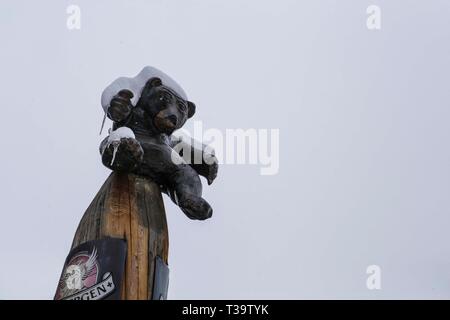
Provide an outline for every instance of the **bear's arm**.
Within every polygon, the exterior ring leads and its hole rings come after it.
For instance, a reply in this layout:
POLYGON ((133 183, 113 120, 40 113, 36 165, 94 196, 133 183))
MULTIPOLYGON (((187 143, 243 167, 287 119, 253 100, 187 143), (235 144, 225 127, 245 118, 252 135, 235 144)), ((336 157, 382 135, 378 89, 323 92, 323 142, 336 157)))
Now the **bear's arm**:
POLYGON ((140 144, 136 139, 132 138, 123 138, 118 141, 109 142, 107 136, 100 145, 100 153, 102 157, 102 162, 105 166, 114 171, 128 172, 132 172, 138 168, 143 160, 143 156, 144 152, 140 144))
POLYGON ((170 144, 173 149, 200 175, 206 178, 209 184, 211 184, 217 176, 218 170, 218 161, 214 153, 214 149, 193 139, 183 139, 180 137, 170 136, 170 144))
POLYGON ((127 119, 130 115, 133 107, 131 100, 134 94, 128 90, 122 90, 112 98, 108 107, 107 108, 107 115, 112 121, 117 123, 122 122, 127 119))

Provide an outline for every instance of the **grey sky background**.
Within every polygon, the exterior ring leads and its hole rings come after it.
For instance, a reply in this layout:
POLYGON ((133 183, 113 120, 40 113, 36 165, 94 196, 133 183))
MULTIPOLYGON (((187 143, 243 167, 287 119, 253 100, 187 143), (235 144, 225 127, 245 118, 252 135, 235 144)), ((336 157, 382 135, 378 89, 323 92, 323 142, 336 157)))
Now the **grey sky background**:
POLYGON ((0 190, 3 216, 0 226, 0 298, 51 299, 78 222, 109 173, 100 162, 98 146, 104 135, 98 135, 103 114, 99 98, 104 87, 119 76, 134 76, 146 65, 156 66, 177 80, 197 106, 196 120, 202 120, 205 128, 280 129, 280 171, 275 176, 260 176, 258 165, 222 165, 214 185, 204 188, 204 196, 214 207, 214 218, 204 222, 192 222, 165 196, 170 235, 170 299, 266 298, 270 299, 333 298, 450 298, 450 190, 449 151, 450 1, 330 1, 162 1, 1 1, 0 5, 0 78, 2 102, 0 190), (373 3, 381 7, 381 31, 371 31, 366 28, 366 8, 373 3), (72 3, 81 7, 81 30, 66 29, 66 7, 72 3), (373 264, 381 266, 381 290, 366 289, 366 267, 373 264))

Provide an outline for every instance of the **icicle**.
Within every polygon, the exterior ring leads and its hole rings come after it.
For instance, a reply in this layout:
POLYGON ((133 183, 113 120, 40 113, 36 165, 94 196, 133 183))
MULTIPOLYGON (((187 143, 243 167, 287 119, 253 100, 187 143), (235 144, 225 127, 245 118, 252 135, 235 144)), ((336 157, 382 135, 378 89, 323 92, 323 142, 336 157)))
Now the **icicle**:
POLYGON ((174 200, 175 204, 179 205, 177 204, 179 204, 179 200, 177 194, 176 190, 175 192, 174 190, 174 200))
POLYGON ((99 135, 103 134, 102 133, 103 128, 105 123, 106 117, 107 116, 106 111, 105 111, 102 123, 101 128, 99 135))
POLYGON ((133 132, 130 128, 126 127, 121 127, 113 131, 109 130, 109 135, 107 141, 104 145, 102 151, 101 149, 102 156, 106 149, 108 149, 111 144, 114 146, 113 155, 110 166, 111 165, 112 166, 115 160, 116 154, 122 138, 130 138, 135 139, 135 136, 133 132))
POLYGON ((108 140, 107 143, 103 144, 102 149, 101 147, 101 152, 102 158, 105 151, 109 146, 111 144, 108 140))
POLYGON ((112 166, 114 162, 118 148, 120 144, 121 143, 113 143, 114 148, 113 152, 113 156, 111 162, 110 166, 111 165, 112 166))

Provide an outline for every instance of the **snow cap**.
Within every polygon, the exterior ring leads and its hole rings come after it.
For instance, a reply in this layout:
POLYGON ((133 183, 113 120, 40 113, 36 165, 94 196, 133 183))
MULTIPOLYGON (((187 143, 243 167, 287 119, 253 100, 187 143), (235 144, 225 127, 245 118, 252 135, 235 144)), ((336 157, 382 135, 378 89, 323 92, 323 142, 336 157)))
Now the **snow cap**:
POLYGON ((148 80, 154 77, 160 78, 163 84, 171 89, 183 99, 187 101, 187 96, 186 94, 179 84, 166 74, 158 69, 150 66, 145 66, 139 74, 132 78, 126 77, 121 77, 112 82, 109 86, 104 89, 101 98, 101 104, 105 112, 107 112, 111 99, 119 92, 124 89, 130 90, 134 96, 131 100, 133 106, 135 106, 139 100, 143 88, 148 80))

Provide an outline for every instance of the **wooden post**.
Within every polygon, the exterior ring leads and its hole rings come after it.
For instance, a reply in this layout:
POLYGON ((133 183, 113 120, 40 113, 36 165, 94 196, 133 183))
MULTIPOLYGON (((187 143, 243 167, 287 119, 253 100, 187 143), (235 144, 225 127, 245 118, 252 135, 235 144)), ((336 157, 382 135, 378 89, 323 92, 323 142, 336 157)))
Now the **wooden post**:
POLYGON ((141 300, 152 299, 152 291, 154 284, 156 259, 157 255, 168 265, 168 233, 166 217, 162 197, 159 186, 145 177, 124 173, 112 172, 95 197, 82 218, 73 240, 72 249, 85 242, 109 237, 127 239, 127 255, 121 295, 123 300, 141 300))

